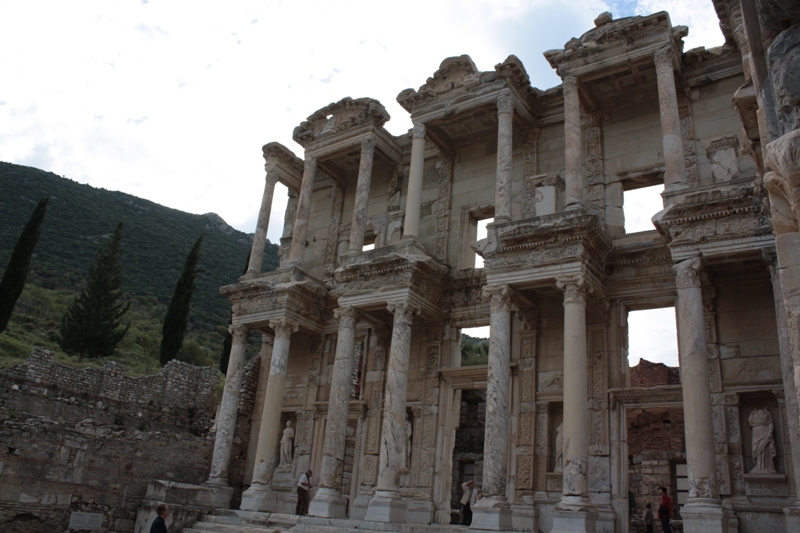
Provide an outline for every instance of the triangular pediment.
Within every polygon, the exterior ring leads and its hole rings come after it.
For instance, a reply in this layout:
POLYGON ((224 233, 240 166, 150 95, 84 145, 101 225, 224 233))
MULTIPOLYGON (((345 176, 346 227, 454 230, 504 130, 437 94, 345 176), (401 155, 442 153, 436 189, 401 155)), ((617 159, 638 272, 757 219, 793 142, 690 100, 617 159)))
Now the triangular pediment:
POLYGON ((372 124, 376 129, 381 127, 391 118, 384 107, 378 100, 370 98, 356 98, 347 97, 318 110, 294 129, 293 139, 304 147, 309 143, 325 137, 348 131, 366 124, 372 124))

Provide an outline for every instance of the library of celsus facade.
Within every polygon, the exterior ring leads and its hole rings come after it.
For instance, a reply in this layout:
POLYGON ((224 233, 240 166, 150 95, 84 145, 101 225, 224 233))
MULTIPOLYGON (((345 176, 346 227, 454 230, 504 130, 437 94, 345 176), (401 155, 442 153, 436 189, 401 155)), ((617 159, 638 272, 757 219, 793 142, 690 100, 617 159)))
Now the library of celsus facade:
MULTIPOLYGON (((219 505, 249 510, 294 513, 298 476, 313 469, 310 516, 381 523, 450 524, 467 474, 484 496, 474 507, 473 530, 624 532, 631 528, 629 439, 637 438, 629 413, 668 412, 681 414, 681 431, 671 432, 674 452, 658 464, 685 532, 800 531, 800 421, 797 386, 800 382, 800 50, 800 16, 780 2, 714 1, 726 41, 719 48, 683 50, 687 27, 673 26, 667 12, 616 20, 605 12, 585 34, 544 55, 563 82, 547 90, 536 89, 519 59, 511 55, 489 71, 479 71, 469 56, 450 57, 417 89, 404 89, 396 98, 414 123, 406 135, 394 136, 383 127, 390 117, 379 100, 347 97, 319 110, 295 128, 293 138, 304 150, 303 160, 278 142, 265 145, 266 185, 248 273, 221 291, 233 304, 233 347, 217 428, 209 481, 219 505), (627 313, 652 308, 675 308, 681 383, 650 387, 630 386, 627 313), (262 273, 260 261, 276 182, 290 189, 278 270, 262 273), (625 233, 625 192, 658 185, 664 208, 653 214, 651 231, 625 233), (484 404, 482 449, 454 460, 459 428, 468 395, 484 404), (240 410, 246 338, 261 334, 260 368, 252 413, 240 410), (460 330, 489 325, 488 365, 461 366, 460 330), (242 464, 243 484, 232 487, 229 472, 236 460, 242 464), (486 238, 477 239, 477 224, 491 218, 486 238)), ((637 499, 658 505, 657 494, 637 492, 637 499)))

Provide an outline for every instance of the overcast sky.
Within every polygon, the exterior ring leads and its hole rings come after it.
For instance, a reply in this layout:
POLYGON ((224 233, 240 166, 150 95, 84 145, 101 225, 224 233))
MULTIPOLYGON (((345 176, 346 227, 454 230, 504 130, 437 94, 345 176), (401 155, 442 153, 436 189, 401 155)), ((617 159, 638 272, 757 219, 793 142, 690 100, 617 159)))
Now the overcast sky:
MULTIPOLYGON (((0 0, 0 160, 37 167, 92 186, 121 191, 192 213, 216 212, 231 225, 245 232, 253 232, 264 183, 262 144, 277 140, 302 157, 302 148, 291 140, 292 129, 319 108, 346 96, 378 98, 393 117, 385 126, 396 136, 410 129, 408 115, 394 100, 401 90, 422 85, 444 58, 467 53, 481 70, 490 70, 513 52, 524 62, 533 86, 545 89, 561 83, 541 54, 592 28, 595 16, 607 10, 616 18, 668 10, 673 23, 690 27, 685 48, 720 46, 723 41, 711 0, 642 0, 636 1, 562 0, 284 1, 228 1, 0 0)), ((275 243, 280 235, 286 190, 278 190, 268 237, 275 243)))

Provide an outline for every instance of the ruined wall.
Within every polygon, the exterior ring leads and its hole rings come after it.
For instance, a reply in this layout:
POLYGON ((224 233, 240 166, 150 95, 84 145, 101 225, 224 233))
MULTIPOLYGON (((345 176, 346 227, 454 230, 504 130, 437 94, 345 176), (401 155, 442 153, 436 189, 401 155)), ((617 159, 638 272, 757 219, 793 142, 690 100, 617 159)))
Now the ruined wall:
POLYGON ((680 375, 679 368, 675 367, 669 367, 661 363, 653 363, 644 359, 640 359, 638 364, 630 369, 630 387, 653 387, 663 385, 680 385, 680 375))
POLYGON ((145 495, 147 483, 154 478, 201 484, 207 477, 213 445, 209 430, 213 421, 217 372, 214 368, 199 368, 173 360, 156 375, 135 378, 127 377, 119 365, 110 362, 102 369, 78 369, 54 363, 52 352, 36 347, 27 362, 0 371, 0 449, 4 451, 0 464, 3 482, 0 486, 0 530, 24 533, 65 531, 72 511, 104 513, 103 532, 128 532, 133 530, 137 504, 145 495))

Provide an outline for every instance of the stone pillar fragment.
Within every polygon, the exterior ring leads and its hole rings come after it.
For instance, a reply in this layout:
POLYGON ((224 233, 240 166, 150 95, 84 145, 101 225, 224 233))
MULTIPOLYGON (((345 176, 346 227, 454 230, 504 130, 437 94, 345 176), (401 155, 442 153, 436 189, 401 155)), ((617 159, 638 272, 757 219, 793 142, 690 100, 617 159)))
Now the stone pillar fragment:
POLYGON ((511 217, 511 181, 512 159, 513 119, 514 103, 512 98, 507 94, 502 94, 497 98, 498 120, 497 159, 496 182, 495 222, 509 221, 511 217))
POLYGON ((654 55, 657 79, 662 137, 665 166, 664 184, 667 190, 686 187, 684 155, 679 110, 673 71, 673 50, 668 47, 657 50, 654 55))
POLYGON ((701 282, 700 278, 702 263, 699 256, 681 262, 673 266, 676 273, 678 334, 681 381, 683 393, 686 451, 689 482, 688 503, 681 508, 685 531, 727 532, 728 517, 722 508, 719 496, 719 487, 716 472, 715 447, 708 360, 701 282))
POLYGON ((511 386, 510 363, 511 339, 511 295, 508 285, 484 286, 483 295, 490 300, 490 341, 487 380, 482 499, 474 505, 473 527, 480 529, 503 530, 512 530, 511 513, 506 496, 506 474, 509 468, 510 402, 511 386))
POLYGON ((391 344, 387 369, 384 403, 384 411, 379 460, 378 482, 375 495, 370 502, 365 519, 369 521, 386 522, 405 522, 406 502, 400 498, 399 490, 400 484, 399 475, 407 472, 404 453, 407 438, 405 433, 406 413, 406 400, 411 337, 411 326, 414 315, 420 310, 406 301, 390 301, 387 307, 394 316, 391 344))
POLYGON ((307 231, 310 216, 311 200, 313 192, 313 187, 317 165, 317 159, 308 155, 305 160, 303 177, 300 190, 293 230, 292 239, 288 263, 289 266, 301 266, 303 262, 307 231))
POLYGON ((339 326, 335 357, 331 378, 327 420, 321 469, 317 492, 309 507, 309 515, 334 518, 346 518, 347 500, 341 493, 339 479, 344 461, 349 403, 351 397, 357 311, 352 306, 334 310, 334 315, 339 321, 339 326))
POLYGON ((268 171, 266 177, 264 190, 255 233, 251 251, 247 273, 250 274, 256 274, 261 272, 268 228, 275 185, 278 181, 278 173, 274 171, 268 171))
POLYGON ((257 511, 266 511, 265 501, 267 490, 267 486, 271 480, 276 466, 278 443, 278 436, 281 431, 280 423, 281 419, 280 415, 283 398, 290 346, 290 335, 298 330, 298 324, 290 319, 283 318, 269 322, 275 333, 269 373, 264 399, 264 405, 254 466, 253 480, 251 486, 242 495, 241 509, 257 511))
POLYGON ((563 80, 562 85, 564 104, 565 142, 565 209, 583 209, 582 192, 584 187, 581 166, 582 143, 581 138, 581 120, 580 101, 578 91, 578 81, 576 77, 570 76, 563 80))
POLYGON ((213 485, 228 486, 228 470, 236 426, 239 397, 239 393, 241 386, 248 329, 242 325, 229 327, 233 338, 229 362, 222 399, 216 421, 217 429, 215 439, 210 475, 206 483, 213 485))
POLYGON ((419 237, 419 226, 420 208, 422 193, 422 187, 424 167, 425 137, 426 128, 424 124, 418 123, 414 125, 412 135, 412 144, 409 175, 408 195, 406 201, 403 237, 419 237))
POLYGON ((360 252, 363 247, 371 180, 373 164, 375 141, 373 138, 366 138, 361 143, 361 154, 359 171, 356 190, 355 204, 351 228, 349 250, 360 252))

